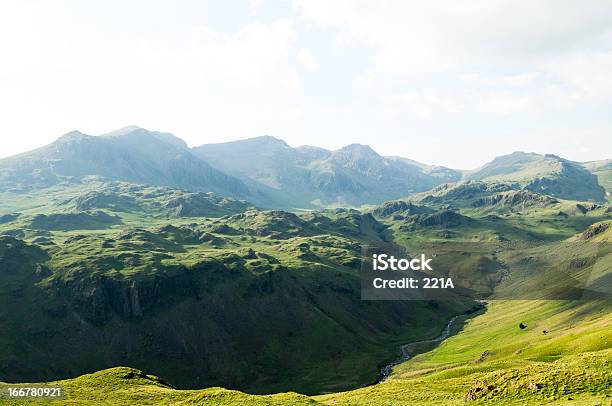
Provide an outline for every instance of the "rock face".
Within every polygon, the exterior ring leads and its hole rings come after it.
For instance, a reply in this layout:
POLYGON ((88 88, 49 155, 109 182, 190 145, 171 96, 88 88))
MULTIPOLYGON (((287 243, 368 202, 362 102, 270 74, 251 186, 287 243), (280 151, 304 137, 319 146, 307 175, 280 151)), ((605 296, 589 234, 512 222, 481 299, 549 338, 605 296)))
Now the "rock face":
POLYGON ((87 321, 97 326, 101 326, 109 322, 112 318, 117 316, 127 320, 136 320, 143 316, 144 312, 152 309, 161 303, 164 298, 169 296, 184 297, 197 297, 197 285, 184 267, 173 272, 173 276, 154 278, 150 280, 130 281, 123 281, 101 276, 83 279, 73 283, 54 284, 51 288, 63 291, 70 291, 72 299, 71 306, 87 321))
POLYGON ((456 212, 449 210, 443 210, 429 215, 420 215, 412 218, 407 221, 410 224, 426 227, 442 227, 447 228, 456 227, 471 221, 471 219, 456 212))
POLYGON ((603 233, 609 229, 612 224, 612 222, 604 222, 596 223, 590 226, 583 232, 579 238, 582 240, 588 240, 598 235, 603 233))
POLYGON ((245 234, 263 237, 268 237, 278 239, 283 239, 293 235, 304 235, 313 234, 314 231, 312 225, 308 223, 298 216, 292 213, 278 210, 264 212, 252 210, 241 214, 234 215, 228 218, 227 223, 231 225, 236 229, 245 234))
POLYGON ((384 218, 394 216, 406 216, 422 214, 427 214, 434 211, 424 206, 419 206, 414 204, 410 202, 402 201, 391 201, 385 203, 382 205, 377 207, 373 212, 374 215, 384 218))
POLYGON ((252 207, 248 202, 225 198, 209 193, 186 193, 173 198, 166 202, 164 206, 176 217, 214 217, 242 212, 252 207))
POLYGON ((475 207, 496 206, 515 208, 521 209, 539 207, 543 207, 558 202, 557 200, 548 196, 526 190, 520 190, 516 191, 511 191, 504 193, 495 194, 477 199, 471 204, 475 207))
POLYGON ((475 181, 463 181, 458 183, 441 185, 416 197, 418 203, 440 207, 473 207, 476 205, 483 204, 478 202, 491 196, 505 193, 517 190, 518 186, 516 184, 475 181))

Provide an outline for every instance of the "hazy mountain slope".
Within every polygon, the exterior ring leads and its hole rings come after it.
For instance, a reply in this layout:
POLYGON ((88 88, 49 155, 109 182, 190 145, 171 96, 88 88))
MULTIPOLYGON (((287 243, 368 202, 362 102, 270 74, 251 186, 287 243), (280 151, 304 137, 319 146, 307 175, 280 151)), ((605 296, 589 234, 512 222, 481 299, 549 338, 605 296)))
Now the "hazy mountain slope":
POLYGON ((306 207, 334 204, 359 205, 365 203, 378 203, 428 189, 441 183, 458 180, 459 176, 458 172, 444 168, 430 167, 397 157, 382 157, 368 146, 353 144, 335 151, 308 146, 292 148, 283 141, 269 136, 232 142, 217 144, 209 144, 194 148, 194 153, 214 166, 245 181, 249 186, 259 192, 258 196, 281 206, 306 207))
MULTIPOLYGON (((281 140, 267 136, 219 144, 207 144, 190 150, 184 141, 168 133, 148 131, 137 127, 126 127, 101 136, 89 136, 76 131, 65 135, 49 145, 26 153, 0 160, 0 190, 21 192, 34 188, 46 187, 65 182, 75 182, 92 175, 112 180, 176 187, 198 192, 214 192, 224 196, 244 198, 262 207, 293 208, 309 208, 334 205, 349 205, 376 204, 429 190, 439 185, 460 180, 462 173, 449 168, 425 165, 405 158, 381 156, 368 146, 353 144, 333 151, 307 146, 293 148, 281 140)), ((610 160, 580 164, 552 155, 542 155, 517 152, 496 159, 479 169, 463 173, 463 179, 513 183, 524 189, 566 199, 602 201, 607 197, 597 180, 610 187, 610 160)))
POLYGON ((0 186, 4 189, 24 189, 48 186, 64 181, 79 179, 89 175, 97 175, 107 179, 180 187, 197 191, 210 191, 229 196, 244 196, 248 194, 248 190, 242 182, 215 169, 191 153, 179 139, 169 134, 152 132, 143 129, 130 127, 104 136, 89 136, 76 131, 66 134, 51 144, 33 151, 0 160, 0 186))
POLYGON ((607 197, 609 200, 612 199, 612 159, 605 160, 588 162, 582 164, 585 168, 598 177, 599 184, 605 188, 607 197))
POLYGON ((515 153, 498 157, 489 163, 478 169, 466 173, 464 178, 468 180, 477 180, 501 182, 515 182, 529 190, 567 199, 605 201, 605 191, 599 184, 596 177, 584 168, 581 164, 564 159, 554 155, 541 155, 533 153, 515 152, 515 153))

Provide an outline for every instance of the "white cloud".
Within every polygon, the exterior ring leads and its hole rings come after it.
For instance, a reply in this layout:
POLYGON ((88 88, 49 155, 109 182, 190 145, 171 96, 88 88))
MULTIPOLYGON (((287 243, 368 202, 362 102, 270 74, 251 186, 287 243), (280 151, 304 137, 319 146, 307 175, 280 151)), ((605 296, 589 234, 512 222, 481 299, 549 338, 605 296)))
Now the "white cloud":
POLYGON ((538 77, 538 73, 533 72, 510 75, 492 76, 484 76, 474 73, 461 75, 460 77, 466 84, 473 85, 477 85, 491 87, 500 87, 523 88, 533 85, 538 77))
POLYGON ((298 58, 300 62, 305 69, 310 72, 315 72, 319 70, 319 65, 316 59, 312 53, 308 50, 303 48, 298 51, 298 58))
POLYGON ((605 41, 612 29, 609 23, 612 12, 612 3, 604 1, 594 1, 579 5, 574 2, 549 0, 522 6, 511 0, 495 1, 438 1, 434 2, 381 0, 376 2, 366 1, 293 0, 306 19, 325 27, 334 29, 344 45, 352 41, 374 48, 374 59, 377 68, 389 73, 445 71, 468 67, 476 62, 483 63, 525 62, 525 58, 538 58, 543 55, 578 49, 594 40, 605 41))
POLYGON ((252 22, 232 32, 217 32, 202 24, 171 28, 160 26, 159 32, 147 30, 145 24, 136 27, 104 26, 104 30, 57 9, 48 10, 25 3, 15 2, 0 6, 0 50, 3 62, 0 67, 0 109, 3 113, 2 130, 4 134, 28 134, 2 143, 0 156, 5 156, 41 145, 72 129, 78 129, 95 134, 128 124, 133 124, 185 134, 192 142, 201 143, 230 135, 246 136, 265 130, 265 122, 272 117, 295 117, 301 85, 297 67, 293 64, 296 36, 293 24, 289 19, 279 18, 267 23, 252 22), (201 131, 203 122, 212 134, 201 131))
POLYGON ((520 5, 512 1, 440 1, 427 3, 414 1, 351 1, 293 0, 304 18, 332 31, 336 38, 334 46, 363 47, 371 50, 371 68, 359 77, 362 85, 364 76, 378 84, 386 101, 392 93, 405 94, 404 88, 410 88, 410 102, 405 104, 421 112, 427 105, 454 104, 451 99, 461 99, 460 104, 473 107, 473 111, 513 113, 553 105, 558 106, 612 97, 609 51, 612 47, 612 2, 592 1, 582 6, 574 2, 544 1, 520 5), (559 99, 553 103, 541 103, 553 91, 559 99))
POLYGON ((266 134, 282 137, 293 145, 313 144, 331 148, 354 142, 370 144, 383 153, 416 156, 433 163, 472 167, 500 152, 550 145, 548 152, 559 153, 572 142, 553 142, 553 134, 588 133, 589 152, 594 158, 612 155, 607 137, 612 131, 612 25, 612 3, 606 1, 579 2, 550 0, 518 4, 511 0, 442 1, 296 0, 291 3, 247 0, 242 3, 187 0, 178 3, 143 0, 94 2, 55 0, 0 1, 0 110, 2 114, 0 157, 42 145, 72 128, 95 134, 128 124, 174 132, 193 145, 266 134), (471 154, 456 153, 469 144, 471 154))

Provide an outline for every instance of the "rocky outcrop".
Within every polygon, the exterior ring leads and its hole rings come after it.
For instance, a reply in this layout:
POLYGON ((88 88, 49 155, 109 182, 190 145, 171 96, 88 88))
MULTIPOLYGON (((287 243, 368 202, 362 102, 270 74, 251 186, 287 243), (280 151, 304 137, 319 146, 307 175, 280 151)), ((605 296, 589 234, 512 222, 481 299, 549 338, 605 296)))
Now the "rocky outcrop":
POLYGON ((444 210, 428 215, 423 215, 417 216, 409 220, 408 222, 419 226, 430 227, 455 227, 470 221, 471 219, 456 212, 449 210, 444 210))
MULTIPOLYGON (((88 278, 82 278, 75 282, 55 281, 51 286, 51 290, 57 292, 63 296, 67 295, 70 299, 71 306, 82 318, 95 325, 103 325, 111 320, 115 315, 127 320, 133 320, 142 317, 144 313, 152 310, 159 304, 171 297, 197 297, 197 284, 185 267, 174 271, 172 276, 159 276, 146 280, 129 280, 115 279, 105 276, 98 276, 94 275, 88 278)), ((158 275, 164 275, 161 271, 158 275)))
POLYGON ((434 211, 424 206, 416 205, 410 202, 402 201, 392 201, 384 203, 383 205, 377 207, 373 212, 374 215, 384 218, 392 216, 405 216, 421 214, 426 214, 431 213, 434 211))
POLYGON ((604 222, 596 223, 590 226, 580 235, 579 240, 588 240, 598 235, 603 233, 609 229, 612 223, 608 221, 609 222, 604 222))
POLYGON ((473 207, 478 207, 497 206, 524 209, 526 208, 543 207, 559 202, 557 200, 548 196, 526 190, 519 190, 517 191, 513 191, 491 195, 477 199, 472 204, 473 207))

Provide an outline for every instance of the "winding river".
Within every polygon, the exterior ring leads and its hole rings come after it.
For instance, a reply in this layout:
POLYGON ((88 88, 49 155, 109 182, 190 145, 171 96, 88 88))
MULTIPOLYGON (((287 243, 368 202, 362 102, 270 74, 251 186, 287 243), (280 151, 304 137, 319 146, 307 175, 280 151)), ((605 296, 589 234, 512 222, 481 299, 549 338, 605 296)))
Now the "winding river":
MULTIPOLYGON (((404 344, 400 346, 400 356, 382 368, 377 383, 384 382, 390 375, 394 366, 395 366, 410 359, 411 355, 407 353, 407 348, 412 345, 437 343, 442 341, 449 337, 451 332, 451 328, 458 318, 474 313, 473 311, 465 314, 456 315, 449 320, 440 335, 432 339, 417 341, 404 344)), ((486 305, 485 301, 480 301, 482 306, 480 310, 484 309, 486 305)))

